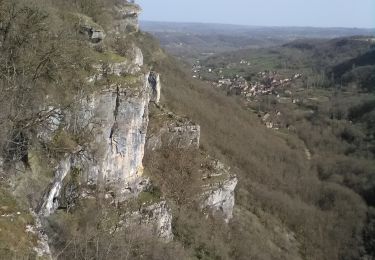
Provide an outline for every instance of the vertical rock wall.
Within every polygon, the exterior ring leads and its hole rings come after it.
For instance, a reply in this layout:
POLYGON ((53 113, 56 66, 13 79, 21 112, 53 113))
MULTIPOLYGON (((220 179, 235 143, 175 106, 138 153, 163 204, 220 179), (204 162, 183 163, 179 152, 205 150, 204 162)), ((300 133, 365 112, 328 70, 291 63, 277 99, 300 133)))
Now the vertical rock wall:
POLYGON ((151 88, 152 90, 151 97, 151 101, 158 103, 160 102, 161 90, 161 86, 160 75, 154 72, 150 72, 148 80, 151 88))
POLYGON ((142 174, 143 169, 142 162, 148 122, 149 85, 146 76, 140 89, 140 95, 130 96, 127 89, 120 89, 105 91, 94 97, 91 104, 92 124, 98 130, 92 144, 92 148, 98 151, 97 155, 88 166, 87 173, 88 182, 95 183, 102 182, 105 184, 113 184, 121 188, 120 193, 132 192, 136 181, 142 174))
POLYGON ((136 195, 143 189, 143 167, 142 163, 146 138, 148 122, 148 106, 152 89, 149 84, 148 73, 131 89, 127 86, 97 92, 82 100, 79 108, 74 115, 66 115, 62 124, 72 128, 73 124, 89 129, 93 137, 88 146, 82 149, 81 153, 74 154, 61 161, 55 172, 55 177, 50 189, 46 194, 40 211, 44 215, 50 215, 58 206, 58 201, 63 180, 73 167, 81 169, 82 175, 81 183, 103 187, 110 187, 119 201, 136 195))

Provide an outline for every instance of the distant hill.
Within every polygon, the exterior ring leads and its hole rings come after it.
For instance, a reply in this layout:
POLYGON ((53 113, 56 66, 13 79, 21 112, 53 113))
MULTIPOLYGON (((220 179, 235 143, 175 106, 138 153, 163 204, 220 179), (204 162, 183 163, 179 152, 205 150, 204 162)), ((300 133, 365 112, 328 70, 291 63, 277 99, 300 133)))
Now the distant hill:
POLYGON ((140 24, 143 31, 149 32, 159 40, 162 46, 170 53, 191 62, 196 59, 210 56, 213 54, 239 50, 237 49, 261 48, 270 47, 284 44, 299 39, 311 39, 315 38, 324 39, 330 39, 340 37, 348 37, 356 35, 375 35, 375 29, 339 28, 323 28, 301 27, 270 27, 218 24, 188 23, 152 22, 143 20, 140 24))
MULTIPOLYGON (((292 74, 297 70, 306 74, 315 73, 326 76, 328 80, 334 80, 337 85, 347 85, 354 83, 363 90, 370 91, 374 90, 375 74, 375 43, 372 36, 352 36, 330 39, 299 39, 282 45, 256 49, 250 48, 216 54, 205 59, 201 62, 205 67, 213 69, 218 68, 223 68, 224 75, 229 76, 234 73, 249 78, 260 71, 267 70, 281 70, 292 74), (252 66, 244 66, 240 61, 248 61, 252 66)), ((210 76, 213 74, 207 73, 203 76, 210 76)))
POLYGON ((179 33, 177 32, 191 33, 203 35, 212 34, 237 35, 242 34, 254 37, 268 37, 296 39, 299 38, 331 38, 344 37, 356 35, 375 35, 375 29, 349 28, 328 28, 306 27, 273 27, 259 26, 237 25, 223 24, 201 23, 185 23, 165 22, 141 21, 140 24, 142 30, 149 32, 160 32, 179 33))
POLYGON ((345 83, 355 82, 359 84, 363 89, 370 91, 375 91, 375 49, 373 49, 357 57, 346 61, 335 66, 331 70, 332 74, 336 80, 341 80, 345 83))
POLYGON ((284 47, 293 48, 304 51, 313 52, 312 61, 316 64, 320 64, 321 68, 325 68, 328 75, 338 83, 343 84, 357 83, 363 89, 371 91, 375 90, 375 38, 362 36, 360 37, 350 37, 333 39, 328 41, 326 40, 298 40, 284 45, 284 47))
POLYGON ((343 59, 343 56, 351 57, 355 56, 364 51, 366 51, 375 46, 375 42, 371 36, 352 36, 350 37, 345 37, 335 38, 330 40, 324 39, 301 39, 293 41, 283 45, 283 47, 293 48, 301 50, 308 50, 312 51, 317 52, 316 54, 320 56, 336 56, 343 59))

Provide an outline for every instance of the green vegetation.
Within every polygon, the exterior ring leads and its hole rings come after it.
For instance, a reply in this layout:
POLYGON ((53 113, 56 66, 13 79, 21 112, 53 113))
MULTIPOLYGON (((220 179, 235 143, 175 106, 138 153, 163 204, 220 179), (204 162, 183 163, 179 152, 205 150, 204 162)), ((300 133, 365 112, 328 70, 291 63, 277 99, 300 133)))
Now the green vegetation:
POLYGON ((161 193, 156 191, 157 192, 153 191, 154 192, 141 192, 138 197, 138 198, 140 205, 148 205, 156 203, 160 201, 161 193))
POLYGON ((104 64, 118 63, 125 62, 127 59, 124 57, 119 55, 119 54, 112 52, 107 52, 109 51, 102 53, 96 52, 92 58, 98 62, 100 62, 104 64))

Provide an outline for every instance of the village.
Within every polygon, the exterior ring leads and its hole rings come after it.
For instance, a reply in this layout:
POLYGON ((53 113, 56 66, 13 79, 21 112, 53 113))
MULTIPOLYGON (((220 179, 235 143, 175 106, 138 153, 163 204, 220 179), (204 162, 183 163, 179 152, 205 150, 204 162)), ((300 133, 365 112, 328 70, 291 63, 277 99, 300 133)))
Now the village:
MULTIPOLYGON (((298 85, 298 81, 301 81, 303 75, 300 73, 296 73, 288 77, 276 71, 265 71, 259 72, 249 80, 243 76, 237 75, 237 74, 230 77, 223 77, 223 69, 218 69, 214 70, 210 68, 206 68, 200 64, 198 59, 192 67, 193 78, 205 80, 202 76, 203 73, 213 75, 214 80, 208 80, 213 87, 223 90, 229 95, 242 96, 248 103, 255 102, 259 102, 259 98, 263 96, 275 96, 279 103, 299 103, 298 99, 289 98, 284 96, 291 96, 292 92, 291 87, 294 87, 298 85)), ((276 111, 269 111, 258 114, 262 122, 267 128, 277 130, 283 127, 282 121, 282 115, 280 111, 274 110, 276 111)), ((241 60, 240 65, 251 66, 250 62, 245 60, 241 60)))
POLYGON ((259 72, 256 77, 260 79, 259 81, 253 81, 249 83, 244 77, 236 75, 233 79, 229 78, 221 79, 212 84, 215 86, 222 89, 227 90, 227 93, 233 95, 239 95, 243 96, 247 98, 255 97, 261 95, 279 95, 279 90, 284 90, 291 85, 292 82, 302 77, 302 74, 296 74, 290 78, 284 78, 279 75, 276 71, 267 71, 263 72, 259 72))
MULTIPOLYGON (((219 80, 214 81, 210 81, 213 86, 221 89, 226 91, 228 95, 235 95, 242 96, 246 98, 250 98, 255 97, 262 95, 274 95, 278 96, 281 91, 287 91, 287 87, 292 86, 292 83, 302 78, 302 74, 298 73, 295 74, 290 77, 286 77, 281 75, 276 71, 264 71, 258 73, 250 82, 242 76, 238 75, 235 75, 231 77, 227 77, 221 76, 219 80)), ((202 79, 201 72, 204 70, 198 61, 192 68, 193 78, 197 78, 202 79)), ((210 68, 206 69, 208 73, 213 73, 213 69, 210 68)), ((241 64, 249 64, 249 62, 245 61, 241 61, 241 64)), ((222 74, 222 70, 220 69, 218 74, 222 74)))

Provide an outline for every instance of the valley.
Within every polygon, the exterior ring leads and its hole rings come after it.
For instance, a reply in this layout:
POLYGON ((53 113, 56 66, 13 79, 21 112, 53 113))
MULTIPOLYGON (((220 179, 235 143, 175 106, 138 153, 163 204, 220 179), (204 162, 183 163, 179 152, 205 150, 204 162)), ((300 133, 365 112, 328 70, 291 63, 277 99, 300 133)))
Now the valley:
MULTIPOLYGON (((372 250, 373 205, 371 201, 375 168, 374 160, 373 109, 375 98, 373 91, 374 59, 369 58, 364 62, 355 62, 372 55, 374 48, 372 37, 352 36, 330 39, 304 39, 265 48, 254 48, 197 56, 192 52, 188 62, 182 65, 187 82, 190 77, 194 83, 188 84, 164 77, 166 85, 179 86, 180 94, 168 89, 170 100, 179 96, 179 102, 169 105, 196 120, 208 131, 203 130, 203 146, 224 155, 229 164, 239 167, 239 190, 237 194, 239 211, 235 217, 240 218, 246 212, 255 214, 262 219, 270 219, 263 214, 272 212, 296 233, 297 238, 308 237, 308 244, 298 245, 305 248, 305 255, 316 255, 310 259, 356 259, 370 257, 372 250), (326 255, 331 249, 324 249, 332 238, 345 230, 356 234, 351 242, 342 242, 340 251, 349 255, 326 255), (326 232, 324 243, 310 248, 318 225, 326 232), (339 222, 334 221, 327 216, 340 216, 339 222), (340 226, 340 231, 331 229, 332 225, 340 226), (260 213, 256 207, 260 207, 266 211, 260 213), (357 249, 351 248, 350 244, 357 244, 357 249), (318 222, 325 217, 325 224, 318 222), (211 116, 203 115, 202 110, 211 116), (182 103, 185 108, 181 110, 182 103)), ((169 51, 169 45, 163 46, 169 51)), ((184 56, 176 54, 178 59, 184 56)), ((284 259, 280 255, 275 259, 284 259)))

